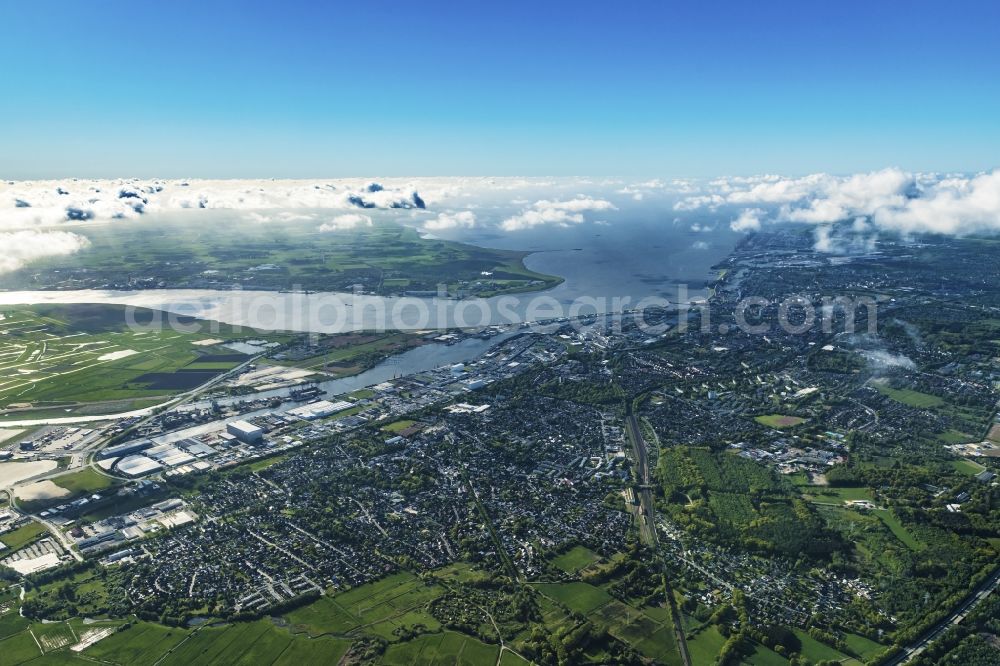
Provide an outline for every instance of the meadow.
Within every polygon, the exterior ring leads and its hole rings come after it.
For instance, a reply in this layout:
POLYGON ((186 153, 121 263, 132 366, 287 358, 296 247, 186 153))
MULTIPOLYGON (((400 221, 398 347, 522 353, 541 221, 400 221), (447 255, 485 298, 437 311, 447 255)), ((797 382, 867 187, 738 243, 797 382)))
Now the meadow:
POLYGON ((931 408, 943 406, 946 401, 937 396, 910 389, 896 389, 881 381, 875 381, 871 383, 877 390, 893 400, 912 407, 919 408, 931 408))
POLYGON ((675 665, 681 663, 669 614, 663 615, 658 608, 641 608, 614 598, 602 587, 582 582, 540 583, 534 585, 535 589, 552 602, 544 614, 546 624, 554 631, 559 627, 576 621, 562 609, 585 616, 598 629, 629 645, 645 658, 661 664, 675 665))
POLYGON ((408 666, 412 664, 465 664, 472 666, 483 664, 495 664, 499 653, 499 646, 486 644, 476 639, 459 633, 447 631, 437 634, 424 634, 412 640, 389 646, 380 663, 396 666, 408 666))
POLYGON ((37 540, 47 533, 47 529, 42 524, 32 521, 13 530, 0 535, 0 542, 7 547, 8 554, 30 544, 37 540))
POLYGON ((426 605, 442 593, 442 588, 427 584, 409 572, 400 572, 387 577, 332 596, 325 596, 309 605, 291 612, 287 615, 292 631, 306 633, 311 636, 326 635, 350 635, 364 625, 366 631, 392 640, 394 630, 420 624, 434 631, 441 625, 425 610, 426 605))
POLYGON ((553 558, 552 563, 558 568, 568 573, 574 574, 598 561, 599 556, 592 551, 583 546, 578 545, 573 547, 569 550, 553 558))
POLYGON ((768 414, 755 417, 755 421, 765 426, 778 429, 793 427, 806 421, 806 419, 799 417, 780 414, 768 414))
POLYGON ((69 491, 72 495, 89 494, 104 490, 112 486, 116 481, 112 478, 100 473, 89 466, 78 471, 56 477, 52 480, 55 484, 69 491))
POLYGON ((195 629, 174 628, 146 622, 139 622, 101 641, 83 652, 88 659, 123 666, 158 663, 164 666, 185 666, 189 664, 221 665, 239 664, 269 666, 295 666, 313 663, 337 663, 350 647, 350 640, 297 636, 267 620, 253 622, 200 627, 195 629))
POLYGON ((862 487, 809 486, 801 486, 805 498, 812 502, 823 503, 844 504, 848 502, 863 501, 874 501, 873 495, 869 489, 862 487))

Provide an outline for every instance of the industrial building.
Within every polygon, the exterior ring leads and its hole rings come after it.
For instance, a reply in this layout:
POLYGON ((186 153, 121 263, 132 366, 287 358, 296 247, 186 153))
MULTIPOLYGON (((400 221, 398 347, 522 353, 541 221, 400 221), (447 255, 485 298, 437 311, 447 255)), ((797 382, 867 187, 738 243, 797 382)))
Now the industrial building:
POLYGON ((168 467, 172 467, 193 461, 195 457, 189 453, 180 449, 172 444, 162 444, 144 451, 144 455, 154 459, 168 467))
POLYGON ((145 438, 145 440, 136 440, 113 446, 104 449, 98 452, 97 459, 103 459, 119 457, 139 452, 151 447, 153 442, 145 438))
POLYGON ((145 456, 139 455, 133 455, 121 459, 116 466, 117 470, 121 473, 131 477, 143 476, 162 469, 162 465, 158 462, 145 456))
POLYGON ((314 420, 320 418, 326 417, 353 407, 354 403, 343 401, 332 402, 325 400, 319 401, 288 410, 287 415, 307 420, 314 420))
POLYGON ((235 437, 240 441, 249 444, 258 444, 263 442, 264 433, 263 429, 248 422, 243 420, 227 423, 227 432, 235 437))

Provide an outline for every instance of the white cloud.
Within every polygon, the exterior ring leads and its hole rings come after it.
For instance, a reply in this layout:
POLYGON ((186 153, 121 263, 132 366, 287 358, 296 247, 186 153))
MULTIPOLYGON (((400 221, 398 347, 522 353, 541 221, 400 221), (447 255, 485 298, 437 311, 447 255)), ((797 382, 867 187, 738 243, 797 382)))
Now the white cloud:
POLYGON ((550 225, 567 226, 571 224, 578 224, 584 221, 583 212, 614 210, 615 206, 605 200, 579 196, 574 199, 566 201, 559 201, 541 200, 537 201, 528 209, 503 221, 500 227, 506 231, 512 231, 521 230, 543 225, 550 225))
POLYGON ((914 176, 894 168, 866 174, 857 174, 844 179, 832 179, 828 176, 818 177, 819 188, 808 191, 798 200, 802 203, 782 208, 782 218, 790 221, 812 223, 830 223, 843 220, 854 215, 869 215, 882 208, 904 206, 910 194, 915 193, 916 183, 914 176))
POLYGON ((925 232, 958 235, 980 232, 1000 232, 1000 169, 970 177, 961 176, 943 177, 932 174, 908 173, 894 167, 879 171, 842 177, 819 173, 797 179, 772 176, 719 179, 707 184, 712 191, 684 198, 675 205, 677 210, 716 209, 723 205, 746 206, 731 225, 734 230, 754 230, 766 221, 806 223, 823 227, 817 231, 817 249, 831 251, 845 246, 845 237, 832 233, 829 225, 853 220, 850 240, 846 246, 868 248, 875 234, 881 231, 893 231, 905 234, 925 232))
POLYGON ((710 194, 708 195, 697 195, 687 197, 675 203, 674 210, 679 211, 691 211, 703 208, 707 208, 713 210, 726 203, 726 198, 719 194, 710 194))
POLYGON ((615 194, 631 195, 632 200, 637 201, 643 201, 647 192, 659 189, 659 186, 647 187, 654 181, 650 181, 650 183, 642 183, 635 186, 628 186, 615 190, 615 194))
POLYGON ((698 250, 707 250, 710 246, 708 242, 702 241, 697 241, 692 244, 691 248, 698 250))
POLYGON ((0 233, 0 273, 10 272, 19 269, 31 261, 46 257, 71 254, 90 245, 88 239, 78 234, 66 231, 21 230, 17 231, 0 233))
POLYGON ((759 230, 761 226, 761 216, 765 212, 761 209, 755 208, 743 210, 736 219, 730 223, 730 228, 734 231, 748 231, 759 230))
POLYGON ((828 253, 834 251, 836 248, 833 240, 831 236, 831 229, 827 226, 820 226, 816 228, 815 235, 814 249, 820 252, 828 253))
POLYGON ((348 230, 365 226, 370 227, 373 223, 370 216, 358 214, 343 214, 335 217, 321 225, 318 229, 321 232, 330 232, 348 230))
POLYGON ((982 174, 970 179, 962 178, 951 178, 942 180, 927 188, 923 196, 907 200, 903 206, 879 208, 873 212, 872 219, 877 227, 906 233, 927 232, 947 234, 961 234, 982 231, 1000 231, 1000 169, 990 173, 982 174))
POLYGON ((723 205, 777 206, 779 210, 776 220, 821 224, 842 220, 855 214, 870 215, 875 209, 904 205, 917 187, 917 177, 897 169, 887 169, 880 171, 838 178, 827 174, 815 174, 799 178, 782 178, 770 175, 753 178, 718 179, 708 184, 713 192, 684 198, 675 205, 676 210, 716 209, 723 205))
POLYGON ((471 211, 468 210, 450 214, 448 213, 440 213, 437 218, 428 221, 424 223, 423 228, 429 231, 437 231, 461 228, 473 228, 477 225, 476 215, 471 211))

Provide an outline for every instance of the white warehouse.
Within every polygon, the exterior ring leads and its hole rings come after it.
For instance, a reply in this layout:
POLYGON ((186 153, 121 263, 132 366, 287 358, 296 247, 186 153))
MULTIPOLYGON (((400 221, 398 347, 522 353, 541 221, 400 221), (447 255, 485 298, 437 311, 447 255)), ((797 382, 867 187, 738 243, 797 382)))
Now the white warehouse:
POLYGON ((243 442, 249 444, 257 444, 262 442, 264 433, 263 429, 248 422, 248 421, 241 420, 227 423, 227 432, 243 442))

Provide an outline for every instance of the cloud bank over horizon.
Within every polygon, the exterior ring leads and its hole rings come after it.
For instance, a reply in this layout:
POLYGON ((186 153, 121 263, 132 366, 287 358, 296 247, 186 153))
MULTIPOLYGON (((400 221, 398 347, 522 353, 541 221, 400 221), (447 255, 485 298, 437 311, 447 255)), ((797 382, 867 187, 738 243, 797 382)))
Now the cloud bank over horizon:
POLYGON ((880 234, 934 233, 959 236, 977 233, 1000 233, 1000 169, 973 175, 922 174, 892 168, 840 177, 823 173, 797 177, 770 175, 719 178, 712 180, 686 179, 494 178, 475 177, 305 180, 260 180, 68 179, 44 181, 0 181, 0 273, 17 269, 34 258, 73 253, 87 246, 87 238, 78 232, 92 224, 114 224, 170 212, 207 209, 239 210, 248 222, 261 223, 315 220, 321 231, 339 231, 374 224, 369 213, 398 211, 426 232, 460 232, 484 228, 506 233, 575 226, 588 222, 610 226, 628 219, 631 210, 663 212, 663 224, 678 223, 684 216, 696 216, 691 229, 705 232, 721 227, 749 233, 777 223, 807 225, 813 229, 816 250, 823 252, 860 252, 872 250, 880 234))
POLYGON ((427 206, 424 199, 411 183, 388 184, 360 180, 317 181, 259 180, 148 180, 137 179, 93 180, 66 179, 51 181, 0 181, 0 228, 47 226, 61 223, 134 219, 146 214, 193 209, 227 209, 248 211, 302 209, 422 209, 427 206))
POLYGON ((959 236, 984 232, 1000 232, 1000 170, 969 176, 944 176, 906 172, 894 167, 879 171, 848 176, 816 174, 798 178, 787 178, 773 175, 716 179, 708 183, 702 190, 681 199, 673 206, 675 211, 720 211, 725 206, 736 211, 730 222, 731 230, 747 232, 757 230, 767 223, 801 223, 815 226, 816 250, 839 251, 845 248, 836 235, 845 231, 851 239, 850 249, 857 249, 858 243, 870 247, 879 232, 892 232, 905 235, 927 233, 959 236))
MULTIPOLYGON (((134 220, 146 215, 191 209, 226 209, 247 211, 246 220, 256 223, 312 219, 312 215, 294 209, 362 210, 385 209, 421 210, 427 205, 415 187, 407 183, 389 185, 368 181, 188 180, 131 179, 103 180, 63 179, 55 181, 0 181, 0 273, 17 270, 33 259, 74 253, 90 245, 86 237, 71 230, 53 231, 52 227, 134 220)), ((320 231, 334 231, 372 225, 372 219, 366 215, 345 214, 334 217, 320 226, 320 231)))

